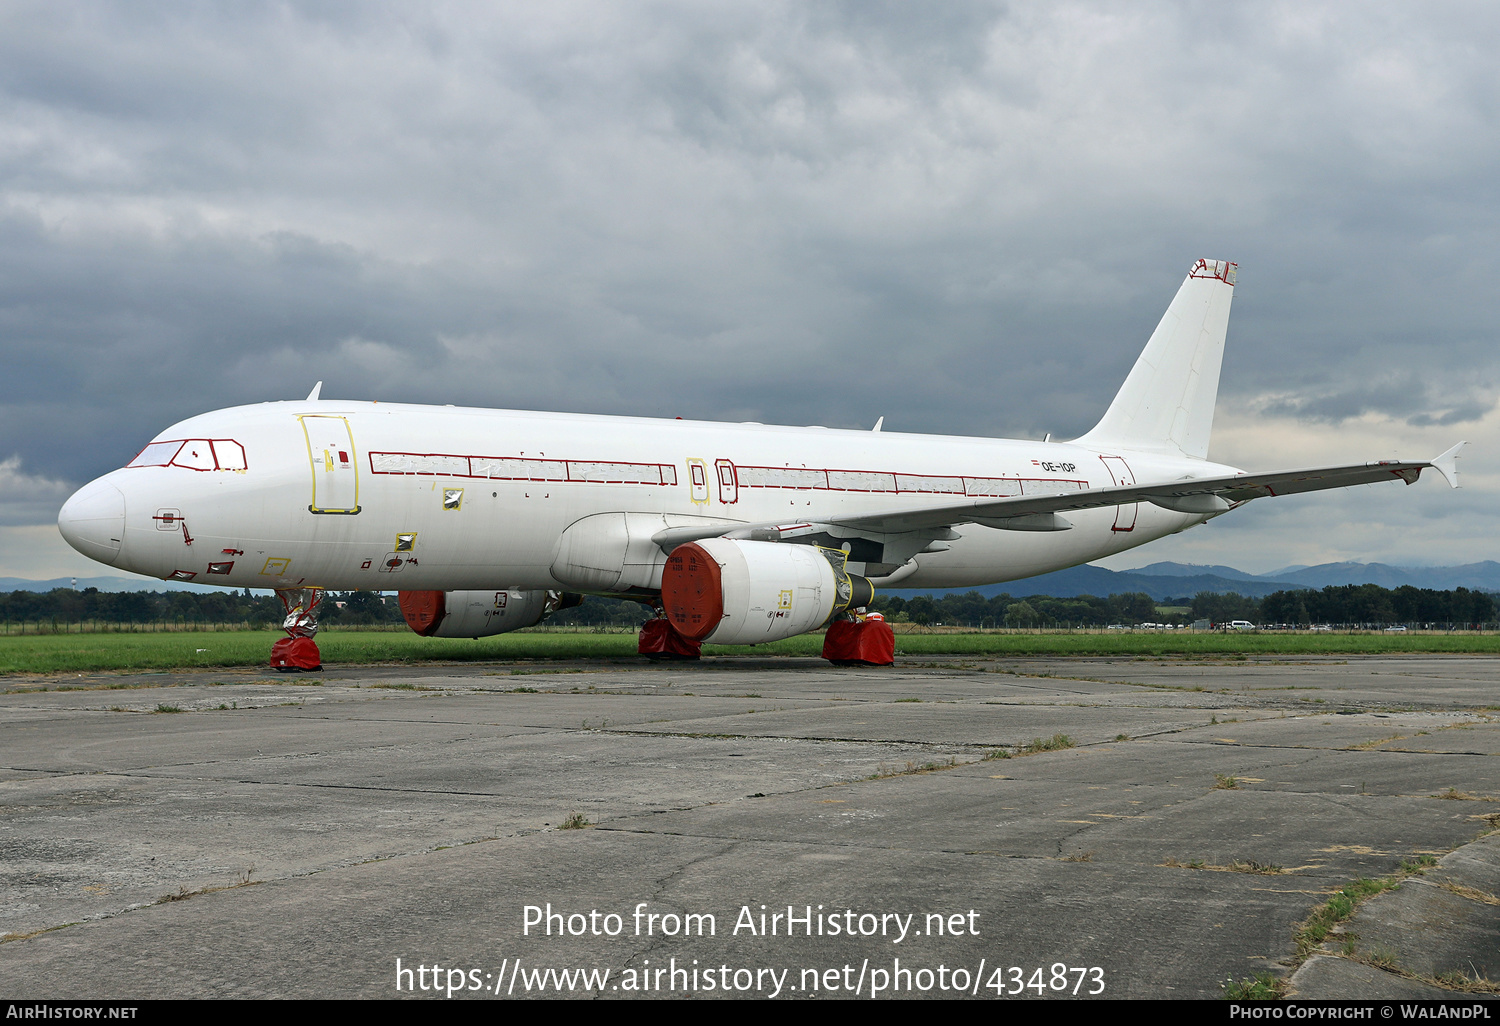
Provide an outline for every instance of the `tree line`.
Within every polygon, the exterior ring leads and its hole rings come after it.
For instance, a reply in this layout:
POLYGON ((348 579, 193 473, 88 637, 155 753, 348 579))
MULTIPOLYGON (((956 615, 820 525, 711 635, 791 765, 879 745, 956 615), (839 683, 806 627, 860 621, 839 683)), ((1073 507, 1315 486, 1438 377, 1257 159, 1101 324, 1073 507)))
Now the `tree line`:
POLYGON ((1407 585, 1392 589, 1367 584, 1326 587, 1320 591, 1300 590, 1275 592, 1260 601, 1260 619, 1270 623, 1307 624, 1422 624, 1468 626, 1492 622, 1496 619, 1496 603, 1492 594, 1461 588, 1445 591, 1422 589, 1407 585))
MULTIPOLYGON (((872 607, 893 621, 977 628, 1016 628, 1133 625, 1145 623, 1189 624, 1204 620, 1217 625, 1239 619, 1262 625, 1381 626, 1399 624, 1464 629, 1495 623, 1497 602, 1489 593, 1460 588, 1447 591, 1402 586, 1392 590, 1368 584, 1282 591, 1258 599, 1233 593, 1204 592, 1158 602, 1143 592, 1070 597, 996 595, 988 598, 977 592, 907 598, 878 595, 872 607)), ((52 625, 91 623, 135 627, 156 624, 243 624, 278 627, 285 613, 276 597, 243 592, 103 592, 89 588, 79 591, 58 588, 47 592, 0 592, 0 622, 52 625)), ((327 593, 319 618, 324 626, 400 626, 404 623, 395 594, 356 591, 327 593)), ((649 607, 632 600, 590 597, 580 606, 558 612, 548 622, 560 626, 637 626, 652 614, 649 607)))
MULTIPOLYGON (((281 602, 272 594, 255 595, 250 590, 205 592, 102 592, 92 587, 80 590, 61 588, 45 592, 16 591, 0 593, 0 622, 57 625, 88 623, 117 625, 124 628, 152 625, 243 624, 254 626, 279 626, 285 615, 281 602)), ((359 625, 399 624, 403 623, 395 595, 383 597, 377 592, 328 593, 320 613, 321 623, 359 625)))
POLYGON ((1191 597, 1168 598, 1159 604, 1144 592, 1065 598, 1031 595, 1019 599, 1004 593, 987 599, 976 590, 956 596, 878 597, 874 607, 890 618, 920 623, 988 627, 1045 627, 1133 625, 1152 623, 1186 625, 1202 621, 1222 625, 1239 619, 1259 625, 1373 627, 1399 624, 1471 630, 1496 621, 1496 601, 1489 593, 1460 588, 1444 591, 1404 586, 1393 589, 1367 584, 1280 591, 1259 599, 1234 593, 1201 592, 1191 597))

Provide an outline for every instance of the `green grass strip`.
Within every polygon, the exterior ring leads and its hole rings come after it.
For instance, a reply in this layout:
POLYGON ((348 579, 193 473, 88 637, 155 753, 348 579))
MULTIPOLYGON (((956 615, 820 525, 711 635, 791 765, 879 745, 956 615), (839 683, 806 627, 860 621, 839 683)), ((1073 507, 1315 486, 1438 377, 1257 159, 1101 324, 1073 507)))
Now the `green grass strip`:
MULTIPOLYGON (((1079 656, 1245 658, 1263 655, 1314 655, 1500 652, 1500 635, 1407 634, 1403 635, 1236 635, 1208 634, 1146 635, 1048 633, 942 634, 898 634, 897 656, 951 655, 972 656, 1079 656)), ((0 674, 54 673, 264 665, 279 631, 241 631, 27 635, 0 636, 0 674)), ((477 639, 431 639, 404 632, 328 630, 316 637, 325 663, 394 663, 553 660, 636 659, 636 634, 541 630, 477 639)), ((705 646, 704 655, 767 656, 819 656, 823 639, 818 633, 760 646, 705 646)))

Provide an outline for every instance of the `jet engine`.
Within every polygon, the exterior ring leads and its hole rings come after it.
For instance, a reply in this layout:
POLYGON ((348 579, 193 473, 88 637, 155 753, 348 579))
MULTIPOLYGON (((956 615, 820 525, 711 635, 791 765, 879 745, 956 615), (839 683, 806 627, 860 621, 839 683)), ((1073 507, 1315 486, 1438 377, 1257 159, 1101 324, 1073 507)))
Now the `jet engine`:
POLYGON ((873 599, 873 587, 867 579, 845 572, 846 553, 811 545, 710 538, 677 546, 667 558, 662 580, 662 604, 674 629, 693 641, 717 644, 755 644, 779 640, 816 629, 847 608, 865 606, 873 599))
POLYGON ((406 621, 413 631, 426 637, 475 638, 496 635, 535 625, 557 610, 580 605, 584 597, 578 594, 543 590, 497 590, 493 591, 402 591, 398 593, 399 606, 406 621))

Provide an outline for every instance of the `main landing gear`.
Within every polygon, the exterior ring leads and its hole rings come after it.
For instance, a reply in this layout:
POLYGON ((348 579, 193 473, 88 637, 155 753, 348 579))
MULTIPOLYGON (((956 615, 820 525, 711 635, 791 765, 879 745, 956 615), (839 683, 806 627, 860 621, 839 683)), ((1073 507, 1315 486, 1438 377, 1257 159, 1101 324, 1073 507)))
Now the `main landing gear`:
POLYGON ((822 656, 837 666, 889 666, 894 664, 894 632, 879 612, 866 613, 857 609, 831 622, 827 626, 822 656))
POLYGON ((638 643, 638 653, 654 661, 663 660, 697 660, 701 658, 701 643, 688 639, 672 627, 663 607, 656 606, 656 617, 645 622, 640 631, 638 643))
MULTIPOLYGON (((827 625, 822 656, 837 666, 889 666, 894 664, 894 632, 880 613, 866 613, 857 610, 842 615, 827 625)), ((685 637, 673 628, 664 611, 658 607, 656 616, 643 625, 639 634, 638 653, 652 660, 696 660, 701 658, 701 644, 685 637)))
POLYGON ((282 625, 289 637, 278 640, 273 646, 269 665, 281 672, 318 671, 322 669, 320 652, 312 637, 318 632, 317 613, 323 597, 323 589, 319 588, 301 589, 276 589, 275 593, 288 613, 282 625))

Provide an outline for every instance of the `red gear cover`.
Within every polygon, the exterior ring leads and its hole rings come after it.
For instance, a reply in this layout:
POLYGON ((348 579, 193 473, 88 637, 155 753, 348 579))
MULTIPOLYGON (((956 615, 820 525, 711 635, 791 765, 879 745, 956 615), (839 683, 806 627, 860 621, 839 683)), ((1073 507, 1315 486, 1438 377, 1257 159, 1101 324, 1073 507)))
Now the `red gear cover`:
POLYGON ((837 665, 863 665, 888 666, 894 663, 894 632, 884 620, 871 618, 861 621, 838 620, 828 625, 822 656, 837 665))
POLYGON ((638 653, 653 658, 684 659, 694 660, 701 658, 701 644, 685 637, 672 627, 670 622, 663 618, 656 618, 645 622, 640 632, 638 644, 638 653))
POLYGON ((270 666, 284 672, 299 671, 321 671, 321 658, 319 649, 310 637, 286 637, 278 640, 274 643, 270 660, 270 666))

